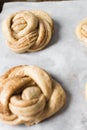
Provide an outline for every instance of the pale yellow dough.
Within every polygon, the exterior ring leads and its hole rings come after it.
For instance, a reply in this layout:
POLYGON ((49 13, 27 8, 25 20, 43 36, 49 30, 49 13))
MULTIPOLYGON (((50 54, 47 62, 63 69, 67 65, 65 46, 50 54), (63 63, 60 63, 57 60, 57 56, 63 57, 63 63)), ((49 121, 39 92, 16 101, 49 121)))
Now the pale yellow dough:
POLYGON ((87 44, 87 19, 82 20, 77 26, 76 29, 76 34, 79 39, 85 43, 86 46, 87 44))
POLYGON ((60 84, 53 79, 46 71, 38 67, 34 66, 18 66, 13 68, 12 68, 8 71, 2 76, 0 78, 0 120, 10 125, 16 125, 20 124, 31 125, 36 124, 49 117, 56 113, 58 111, 65 105, 66 101, 66 95, 63 89, 60 84))
POLYGON ((2 26, 2 30, 7 40, 7 43, 10 49, 18 53, 31 52, 37 51, 42 49, 48 44, 51 39, 53 32, 53 21, 51 17, 45 12, 40 10, 35 10, 33 11, 21 11, 13 14, 7 17, 3 22, 2 26))
POLYGON ((87 82, 85 85, 85 99, 87 102, 87 82))

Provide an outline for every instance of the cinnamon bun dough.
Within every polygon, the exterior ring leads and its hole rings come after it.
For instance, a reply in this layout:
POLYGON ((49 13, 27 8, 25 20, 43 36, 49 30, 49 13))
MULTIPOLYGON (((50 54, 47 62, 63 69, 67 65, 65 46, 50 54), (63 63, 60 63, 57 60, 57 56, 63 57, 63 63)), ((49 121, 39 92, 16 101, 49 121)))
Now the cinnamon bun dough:
POLYGON ((7 40, 8 47, 12 50, 18 53, 31 52, 33 52, 38 51, 42 49, 48 44, 51 39, 53 32, 53 21, 51 17, 45 12, 40 10, 36 10, 32 11, 23 11, 17 12, 13 14, 12 14, 6 18, 3 22, 2 26, 2 30, 7 40))
POLYGON ((85 19, 81 21, 78 25, 76 29, 76 34, 79 39, 85 43, 86 46, 87 44, 87 19, 85 19))
POLYGON ((12 68, 8 71, 2 76, 0 78, 0 120, 10 125, 16 125, 20 124, 31 125, 36 124, 47 118, 48 118, 54 114, 58 111, 65 105, 66 99, 66 95, 61 85, 56 81, 44 70, 36 66, 19 66, 12 68))

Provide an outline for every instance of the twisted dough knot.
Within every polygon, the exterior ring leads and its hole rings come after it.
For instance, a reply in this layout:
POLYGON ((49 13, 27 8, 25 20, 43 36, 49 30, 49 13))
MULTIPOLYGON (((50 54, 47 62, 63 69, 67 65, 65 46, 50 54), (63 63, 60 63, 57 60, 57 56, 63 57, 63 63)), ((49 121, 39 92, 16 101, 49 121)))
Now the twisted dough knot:
POLYGON ((43 11, 39 10, 35 11, 21 11, 13 14, 9 16, 8 16, 6 20, 4 20, 2 28, 3 32, 7 39, 9 48, 18 53, 28 52, 32 52, 40 50, 46 46, 50 40, 52 36, 53 30, 53 22, 51 18, 48 14, 43 11))
POLYGON ((87 43, 87 19, 84 19, 84 20, 80 22, 81 23, 77 26, 76 30, 76 34, 79 39, 85 43, 87 43))
POLYGON ((49 74, 40 68, 35 66, 18 66, 11 69, 3 75, 0 79, 0 120, 8 124, 13 125, 21 124, 23 123, 27 125, 32 125, 38 123, 43 120, 51 116, 56 112, 60 110, 64 105, 66 100, 66 96, 64 91, 60 85, 48 75, 49 74))

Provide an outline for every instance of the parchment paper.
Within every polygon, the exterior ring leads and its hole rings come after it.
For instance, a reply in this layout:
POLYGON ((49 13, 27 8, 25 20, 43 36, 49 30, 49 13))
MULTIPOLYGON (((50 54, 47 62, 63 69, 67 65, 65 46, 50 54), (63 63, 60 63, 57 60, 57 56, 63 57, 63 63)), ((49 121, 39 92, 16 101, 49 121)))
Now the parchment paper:
POLYGON ((87 0, 82 0, 84 1, 60 2, 54 2, 32 3, 27 3, 23 2, 23 3, 18 2, 12 3, 8 3, 4 4, 3 10, 1 14, 0 15, 0 75, 2 74, 11 67, 14 66, 24 64, 30 64, 37 65, 47 70, 55 79, 61 83, 67 94, 67 103, 64 109, 57 113, 52 117, 36 125, 29 127, 23 126, 25 125, 15 126, 9 126, 2 123, 0 123, 0 130, 49 130, 87 130, 87 103, 84 96, 85 87, 84 87, 87 80, 87 47, 84 46, 82 42, 79 41, 75 34, 75 29, 78 23, 83 19, 87 17, 87 0), (1 26, 2 21, 7 15, 20 10, 29 10, 33 9, 41 9, 47 11, 54 20, 54 23, 55 29, 53 38, 49 44, 46 48, 38 52, 33 53, 17 54, 13 52, 7 47, 5 38, 4 37, 2 33, 1 26))

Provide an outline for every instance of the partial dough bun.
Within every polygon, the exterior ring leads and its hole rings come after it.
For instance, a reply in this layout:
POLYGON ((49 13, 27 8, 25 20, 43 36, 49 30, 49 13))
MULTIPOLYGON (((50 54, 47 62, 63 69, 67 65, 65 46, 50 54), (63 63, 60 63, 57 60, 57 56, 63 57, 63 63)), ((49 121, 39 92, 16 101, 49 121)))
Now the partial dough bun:
POLYGON ((22 124, 31 125, 36 124, 45 119, 51 116, 61 109, 64 105, 66 101, 66 96, 64 91, 60 84, 51 78, 51 77, 47 72, 40 68, 35 66, 19 66, 12 68, 8 71, 2 76, 0 78, 0 120, 10 125, 15 125, 22 124))
POLYGON ((87 19, 85 19, 81 21, 78 25, 76 29, 76 34, 78 38, 82 41, 87 44, 87 19))
POLYGON ((3 32, 7 40, 8 45, 10 49, 18 53, 30 52, 34 52, 42 49, 48 44, 51 39, 53 31, 53 21, 49 15, 45 12, 40 10, 36 10, 34 11, 21 11, 13 14, 7 17, 4 21, 2 27, 3 32))
POLYGON ((85 85, 85 99, 87 102, 87 82, 85 85))

